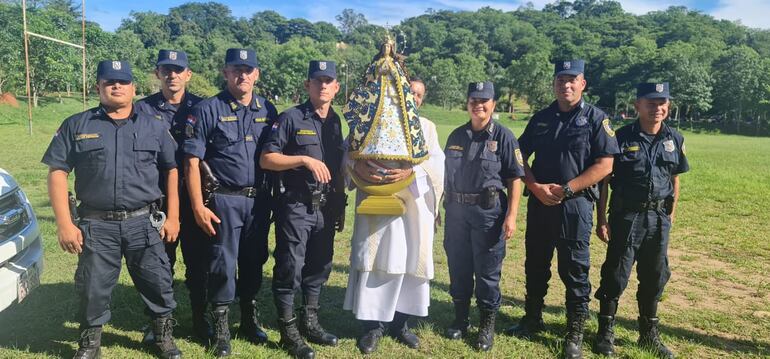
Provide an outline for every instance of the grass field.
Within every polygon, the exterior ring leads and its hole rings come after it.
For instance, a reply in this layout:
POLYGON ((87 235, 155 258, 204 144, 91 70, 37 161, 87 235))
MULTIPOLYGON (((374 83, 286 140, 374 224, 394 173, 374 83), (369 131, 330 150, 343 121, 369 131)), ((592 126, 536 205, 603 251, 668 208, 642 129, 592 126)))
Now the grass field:
MULTIPOLYGON (((660 306, 663 339, 676 353, 685 358, 770 357, 770 242, 767 234, 770 229, 770 139, 685 132, 691 171, 682 176, 682 195, 676 223, 672 232, 670 259, 673 275, 660 306)), ((77 324, 73 320, 76 307, 73 280, 77 257, 61 252, 57 243, 52 213, 46 194, 46 167, 39 162, 56 128, 65 117, 82 109, 75 101, 36 108, 32 136, 27 135, 25 108, 0 107, 0 166, 13 174, 29 196, 42 226, 46 264, 41 287, 22 303, 0 313, 0 358, 71 357, 77 346, 77 324)), ((444 250, 441 245, 444 232, 440 229, 434 241, 436 277, 432 284, 430 317, 416 323, 417 332, 423 343, 418 352, 389 339, 382 342, 374 358, 454 358, 477 357, 512 358, 549 358, 559 356, 565 325, 563 304, 564 288, 554 270, 544 316, 548 331, 529 342, 499 334, 490 353, 479 354, 470 349, 471 339, 457 343, 445 339, 440 335, 453 318, 444 250)), ((347 279, 350 232, 352 225, 336 237, 333 273, 322 296, 321 318, 325 327, 342 338, 339 346, 332 348, 315 346, 319 357, 338 358, 361 357, 354 344, 360 328, 351 314, 341 309, 347 279)), ((125 269, 113 296, 113 319, 105 329, 102 354, 106 358, 152 358, 152 352, 141 345, 141 328, 146 322, 141 302, 125 269)), ((526 210, 523 200, 516 234, 509 243, 504 265, 502 282, 504 302, 497 324, 498 334, 514 323, 523 313, 524 284, 523 265, 523 238, 526 210)), ((279 336, 269 286, 273 263, 272 259, 264 266, 265 284, 260 293, 263 320, 272 339, 268 346, 255 346, 238 339, 233 341, 235 357, 262 358, 281 358, 287 355, 275 345, 279 336)), ((634 298, 637 279, 633 278, 618 313, 617 348, 620 357, 646 358, 652 355, 635 346, 637 309, 634 298)), ((191 340, 189 305, 180 263, 175 280, 178 308, 175 315, 180 323, 176 330, 177 342, 187 358, 210 357, 205 348, 191 340)), ((453 129, 467 120, 466 113, 429 107, 422 113, 437 124, 442 140, 453 129)), ((591 282, 596 286, 606 246, 593 237, 591 282)), ((590 346, 597 328, 595 316, 599 303, 591 301, 592 318, 587 326, 584 354, 591 358, 590 346)), ((519 136, 525 123, 502 113, 499 119, 519 136)), ((230 317, 236 327, 238 315, 236 308, 230 317)), ((478 321, 475 310, 471 321, 478 321)))

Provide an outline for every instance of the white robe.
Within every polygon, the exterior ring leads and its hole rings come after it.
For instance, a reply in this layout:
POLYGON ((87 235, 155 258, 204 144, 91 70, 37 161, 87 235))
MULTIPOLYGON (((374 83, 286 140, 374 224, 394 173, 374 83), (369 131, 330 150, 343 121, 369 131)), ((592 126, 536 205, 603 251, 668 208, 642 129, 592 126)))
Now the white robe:
MULTIPOLYGON (((405 202, 406 210, 403 216, 365 215, 356 215, 351 247, 349 279, 343 307, 353 312, 357 319, 390 322, 396 311, 415 316, 427 316, 430 302, 429 283, 434 273, 432 256, 435 219, 443 191, 444 177, 444 154, 440 146, 435 125, 426 119, 420 118, 421 124, 429 149, 429 159, 414 167, 415 181, 408 187, 395 195, 405 202)), ((356 205, 368 195, 362 191, 356 191, 356 205)), ((352 168, 352 160, 347 165, 352 168)))

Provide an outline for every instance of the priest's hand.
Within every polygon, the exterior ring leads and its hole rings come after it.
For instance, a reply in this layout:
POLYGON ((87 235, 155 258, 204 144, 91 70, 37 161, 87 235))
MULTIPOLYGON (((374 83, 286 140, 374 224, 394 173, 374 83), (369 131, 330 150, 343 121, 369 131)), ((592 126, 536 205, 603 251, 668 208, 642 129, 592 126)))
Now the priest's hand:
POLYGON ((398 182, 405 179, 411 175, 413 171, 412 167, 406 167, 408 168, 390 169, 389 168, 388 173, 384 178, 383 183, 393 183, 398 182))
POLYGON ((368 165, 366 160, 356 160, 353 169, 359 178, 367 182, 372 183, 382 183, 384 175, 379 174, 375 168, 368 165))

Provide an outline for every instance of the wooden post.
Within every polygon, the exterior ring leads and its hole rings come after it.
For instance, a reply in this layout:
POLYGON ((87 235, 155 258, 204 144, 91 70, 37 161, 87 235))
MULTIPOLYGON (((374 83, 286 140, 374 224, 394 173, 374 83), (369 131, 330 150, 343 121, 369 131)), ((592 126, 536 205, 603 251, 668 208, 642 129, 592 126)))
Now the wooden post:
POLYGON ((27 30, 26 11, 26 0, 22 0, 23 29, 25 57, 26 73, 26 86, 28 109, 28 132, 31 136, 32 132, 32 106, 31 85, 30 76, 29 53, 29 38, 27 30))

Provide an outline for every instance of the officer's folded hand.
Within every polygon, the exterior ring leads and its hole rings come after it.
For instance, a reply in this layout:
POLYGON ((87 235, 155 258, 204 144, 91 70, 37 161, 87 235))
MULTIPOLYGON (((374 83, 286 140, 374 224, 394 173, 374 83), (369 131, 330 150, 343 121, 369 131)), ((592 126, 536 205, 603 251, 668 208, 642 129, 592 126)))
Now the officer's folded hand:
POLYGON ((555 184, 544 184, 536 183, 529 188, 531 193, 542 203, 548 206, 552 206, 557 205, 561 203, 562 197, 552 192, 552 191, 557 191, 555 187, 562 188, 555 184))
POLYGON ((83 241, 82 232, 78 227, 71 223, 66 223, 61 227, 57 228, 57 234, 59 243, 61 248, 65 251, 69 253, 76 254, 80 254, 82 251, 83 241))
POLYGON ((177 240, 180 229, 180 223, 178 219, 174 219, 168 218, 164 223, 160 231, 160 236, 163 241, 167 243, 172 243, 177 240))
POLYGON ((601 240, 606 243, 610 240, 610 228, 607 222, 603 223, 598 223, 596 229, 596 234, 599 238, 601 240))
POLYGON ((303 164, 313 175, 315 180, 320 183, 329 183, 331 180, 331 176, 330 172, 324 163, 324 162, 308 156, 303 156, 303 164))
POLYGON ((219 224, 221 221, 210 209, 206 207, 201 205, 199 208, 195 208, 194 213, 195 220, 197 224, 208 236, 212 237, 216 235, 216 231, 212 222, 219 224))
POLYGON ((506 215, 505 219, 504 220, 502 230, 503 228, 504 238, 505 240, 509 240, 513 235, 516 229, 516 216, 512 215, 506 215))

